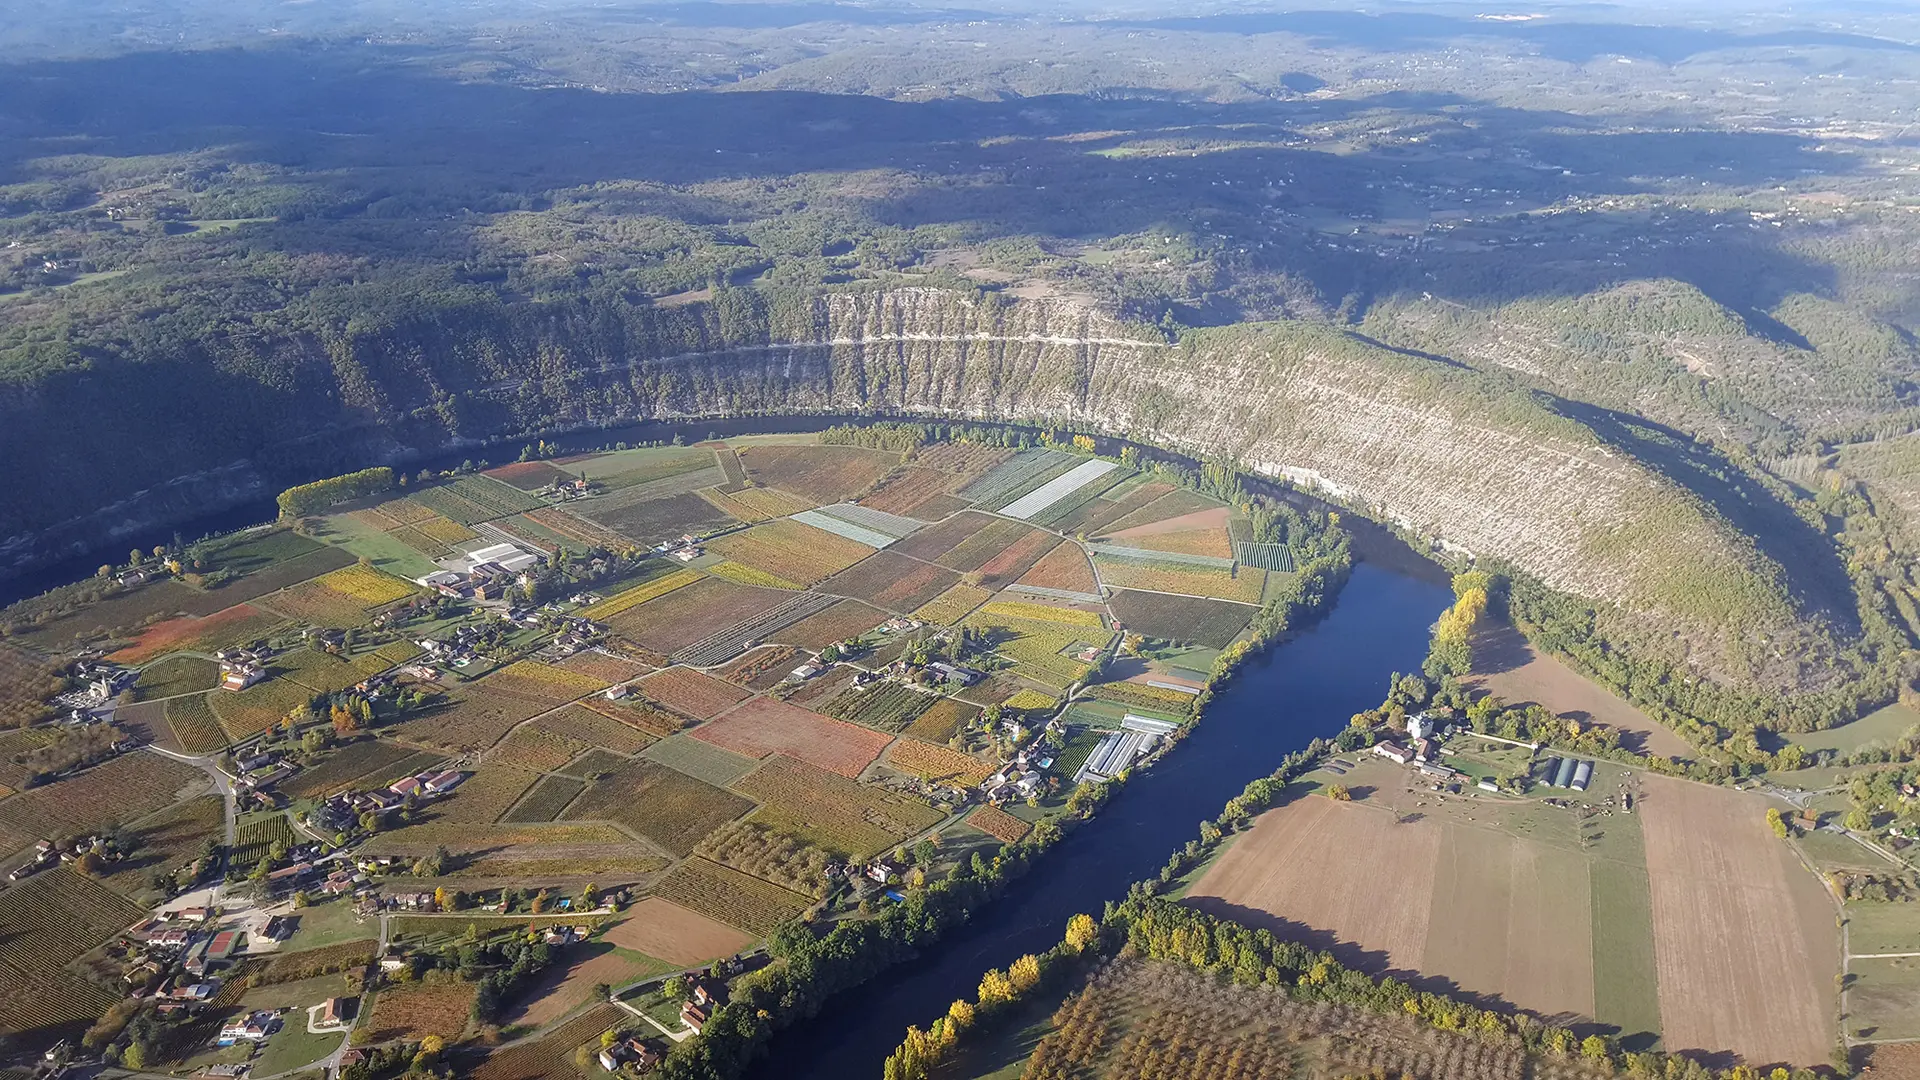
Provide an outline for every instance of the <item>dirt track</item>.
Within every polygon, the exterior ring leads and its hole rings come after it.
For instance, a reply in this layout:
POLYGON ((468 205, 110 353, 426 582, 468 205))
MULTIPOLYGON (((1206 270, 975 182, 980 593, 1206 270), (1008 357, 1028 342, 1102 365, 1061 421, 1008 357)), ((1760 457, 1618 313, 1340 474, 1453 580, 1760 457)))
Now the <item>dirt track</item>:
POLYGON ((1833 909, 1821 885, 1765 827, 1766 801, 1760 797, 1651 775, 1645 779, 1642 808, 1655 931, 1655 951, 1664 1042, 1668 1049, 1734 1050, 1754 1065, 1782 1062, 1809 1067, 1826 1061, 1836 1033, 1833 977, 1840 969, 1833 909))

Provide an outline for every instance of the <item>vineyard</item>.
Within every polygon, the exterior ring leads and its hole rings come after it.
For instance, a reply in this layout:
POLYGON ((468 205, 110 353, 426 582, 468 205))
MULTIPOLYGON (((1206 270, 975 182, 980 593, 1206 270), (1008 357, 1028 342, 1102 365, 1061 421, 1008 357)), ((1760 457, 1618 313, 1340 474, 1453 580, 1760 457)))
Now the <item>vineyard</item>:
POLYGON ((117 663, 136 665, 170 652, 189 652, 210 653, 224 648, 251 643, 265 636, 285 621, 281 616, 246 603, 238 603, 203 617, 186 616, 162 621, 143 630, 130 643, 110 656, 117 663))
POLYGON ((621 701, 609 701, 602 697, 596 697, 582 703, 588 709, 650 736, 664 738, 672 735, 693 722, 688 719, 666 711, 631 696, 621 701))
POLYGON ((755 526, 745 531, 717 538, 709 543, 709 548, 733 561, 804 587, 809 586, 853 565, 873 553, 870 547, 788 518, 783 518, 755 526))
POLYGON ((996 770, 995 764, 944 746, 911 739, 901 739, 890 748, 884 759, 887 764, 898 770, 916 775, 930 782, 949 782, 965 787, 977 786, 996 770))
POLYGON ((532 726, 578 743, 604 748, 622 754, 636 753, 656 740, 631 726, 575 704, 540 718, 532 726))
POLYGON ((628 761, 623 768, 593 782, 567 809, 566 820, 600 820, 622 825, 675 854, 687 855, 709 832, 751 810, 751 803, 732 793, 651 761, 628 761))
POLYGON ((1067 544, 1047 532, 1033 531, 1020 536, 999 552, 983 562, 978 568, 983 585, 993 588, 1002 587, 1015 581, 1026 574, 1051 551, 1067 544))
POLYGON ((910 612, 930 602, 959 581, 959 574, 951 570, 889 551, 879 551, 819 585, 822 591, 861 600, 892 611, 910 612))
POLYGON ((691 737, 755 759, 774 754, 783 754, 847 777, 857 776, 891 740, 887 735, 826 717, 772 698, 755 698, 727 714, 694 730, 691 737))
POLYGON ((490 691, 502 691, 553 706, 580 698, 603 689, 608 685, 593 676, 528 660, 521 660, 485 677, 478 686, 490 691))
POLYGON ((586 608, 581 614, 589 619, 603 620, 704 578, 699 572, 687 569, 677 569, 665 575, 643 583, 586 608))
POLYGON ((889 550, 898 554, 946 566, 945 556, 970 538, 998 525, 1016 532, 1027 527, 1022 525, 975 511, 957 514, 938 524, 919 530, 911 536, 891 546, 889 550))
POLYGON ((1235 558, 1235 550, 1230 535, 1225 528, 1200 528, 1160 532, 1136 532, 1124 537, 1113 538, 1135 548, 1184 555, 1231 560, 1235 558))
POLYGON ((1497 1037, 1438 1030, 1410 1015, 1377 1013, 1343 1005, 1296 1001, 1276 986, 1236 986, 1179 964, 1119 959, 1098 972, 1054 1013, 1049 1030, 1028 1061, 1021 1080, 1283 1080, 1297 1076, 1390 1076, 1421 1080, 1595 1080, 1612 1075, 1611 1068, 1572 1058, 1530 1057, 1514 1035, 1497 1037))
POLYGON ((797 838, 751 821, 740 821, 729 824, 706 838, 696 850, 699 855, 796 892, 818 898, 825 895, 828 882, 824 872, 833 857, 824 850, 807 844, 797 838))
POLYGON ((728 559, 708 568, 707 572, 716 577, 744 585, 791 590, 800 590, 802 586, 768 572, 728 559))
POLYGON ((537 721, 519 726, 487 755, 487 761, 491 764, 544 772, 558 768, 588 750, 589 745, 547 729, 537 721))
POLYGON ((643 757, 716 786, 727 786, 748 773, 759 763, 755 760, 690 737, 683 736, 663 740, 646 749, 643 757))
POLYGON ((638 684, 645 694, 654 701, 694 718, 703 720, 708 719, 750 696, 750 692, 740 687, 686 668, 674 667, 647 677, 638 684))
POLYGON ((204 754, 217 751, 228 745, 228 739, 213 711, 207 694, 173 698, 164 703, 164 720, 172 730, 181 750, 190 754, 204 754))
POLYGON ((755 690, 766 690, 784 680, 792 668, 800 662, 798 650, 788 646, 766 646, 753 650, 734 661, 718 672, 720 677, 735 684, 755 690))
POLYGON ((921 449, 913 459, 915 464, 925 468, 958 475, 960 483, 981 476, 1014 456, 1014 450, 974 443, 956 441, 941 443, 921 449))
POLYGON ((350 566, 287 588, 264 599, 265 605, 288 617, 320 625, 350 627, 358 625, 369 611, 412 595, 415 589, 412 584, 369 567, 350 566))
POLYGON ((1005 811, 993 806, 981 806, 966 818, 966 824, 1004 843, 1014 843, 1025 837, 1032 827, 1027 822, 1005 811))
POLYGON ((836 718, 895 733, 904 729, 931 706, 930 695, 895 681, 883 679, 865 688, 850 690, 826 705, 823 711, 836 718))
POLYGON ((1077 543, 1061 543, 1051 550, 1017 580, 1023 585, 1093 595, 1098 594, 1098 585, 1087 557, 1077 543))
POLYGON ((422 771, 438 759, 434 756, 373 738, 362 738, 338 746, 316 763, 310 765, 282 783, 281 788, 292 797, 300 799, 322 798, 344 789, 360 778, 402 762, 415 765, 422 771))
POLYGON ((948 485, 954 481, 953 477, 935 469, 916 465, 897 469, 861 499, 861 505, 892 514, 915 516, 914 512, 946 492, 948 485))
POLYGON ((535 823, 554 821, 587 786, 584 782, 566 777, 549 775, 541 778, 500 820, 507 823, 535 823))
POLYGON ((1012 548, 1032 555, 1018 573, 1013 573, 1009 579, 1016 577, 1045 553, 1045 546, 1057 540, 1051 534, 1022 523, 1002 518, 992 518, 934 561, 944 567, 963 572, 978 570, 986 574, 985 565, 997 559, 1012 548))
POLYGON ((684 861, 651 890, 651 894, 707 915, 759 937, 769 934, 781 924, 803 912, 811 903, 808 897, 706 859, 695 857, 684 861))
POLYGON ((1003 708, 1019 712, 1035 714, 1049 714, 1058 706, 1058 699, 1035 690, 1023 688, 1004 701, 1003 708))
POLYGON ((296 952, 274 954, 264 967, 250 975, 249 980, 254 986, 293 982, 324 975, 353 971, 370 965, 375 958, 376 946, 373 941, 363 940, 296 952))
POLYGON ((738 456, 755 484, 799 494, 823 504, 844 501, 866 490, 887 474, 900 461, 896 454, 850 447, 817 446, 757 445, 741 449, 738 456))
POLYGON ((989 618, 977 612, 966 620, 966 625, 986 630, 991 648, 1000 655, 1015 662, 1025 675, 1062 688, 1085 677, 1091 666, 1062 653, 1082 644, 1104 645, 1112 636, 1109 632, 1081 627, 1064 627, 1058 623, 1006 618, 989 618))
POLYGON ((1223 648, 1244 630, 1254 614, 1254 608, 1195 597, 1123 589, 1116 592, 1109 603, 1113 616, 1129 630, 1152 638, 1189 642, 1210 648, 1223 648))
POLYGON ((991 597, 992 593, 987 589, 960 584, 950 588, 912 613, 913 618, 933 625, 948 626, 955 625, 991 597))
POLYGON ((775 488, 759 487, 744 489, 731 494, 731 499, 753 512, 757 512, 765 518, 781 517, 803 512, 817 505, 814 501, 775 488))
POLYGON ((871 785, 864 785, 786 757, 776 757, 734 785, 735 789, 761 802, 762 808, 751 820, 831 851, 855 857, 868 857, 937 825, 944 816, 920 800, 871 785))
POLYGON ((434 821, 453 824, 482 824, 495 821, 525 793, 539 778, 537 773, 511 768, 488 765, 478 769, 455 789, 451 799, 442 799, 433 804, 434 821))
POLYGON ((377 1043, 400 1039, 418 1039, 430 1034, 440 1036, 450 1042, 455 1041, 468 1025, 478 985, 447 977, 444 981, 423 981, 406 984, 390 984, 376 993, 370 1012, 362 1024, 369 1041, 377 1043))
POLYGON ((793 600, 805 599, 807 594, 797 596, 789 591, 754 588, 702 575, 700 580, 606 619, 616 631, 654 653, 671 654, 724 631, 743 620, 793 600))
POLYGON ((505 483, 478 476, 468 476, 447 483, 416 489, 410 497, 416 503, 465 526, 517 513, 541 509, 547 505, 544 501, 505 483))
POLYGON ((231 864, 238 869, 250 870, 263 859, 268 857, 275 846, 279 844, 284 852, 295 844, 295 835, 284 813, 273 812, 241 820, 237 826, 234 845, 230 858, 231 864))
POLYGON ((189 788, 204 788, 204 777, 200 770, 147 752, 120 755, 79 774, 0 800, 0 849, 13 851, 37 838, 94 832, 112 824, 133 821, 168 805, 189 788))
POLYGON ((400 729, 403 738, 416 742, 449 750, 475 750, 489 748, 517 724, 548 709, 548 702, 525 699, 505 692, 455 699, 426 713, 416 714, 403 722, 400 729))
POLYGON ((944 744, 979 714, 979 708, 957 700, 943 697, 936 700, 910 724, 902 733, 909 737, 933 743, 944 744))
POLYGON ((1015 601, 993 601, 979 609, 978 618, 984 621, 996 621, 1002 619, 1036 621, 1088 628, 1098 631, 1106 629, 1100 613, 1035 602, 1015 601))
POLYGON ((780 630, 770 632, 770 636, 788 644, 811 650, 821 649, 828 645, 861 635, 888 619, 884 613, 862 602, 849 599, 839 601, 826 609, 780 630))
POLYGON ((1087 689, 1091 697, 1122 705, 1182 713, 1191 711, 1197 699, 1196 695, 1140 683, 1122 682, 1095 684, 1087 689))
POLYGON ((651 671, 653 667, 637 660, 594 649, 590 649, 575 654, 561 661, 558 665, 567 670, 592 677, 608 684, 619 683, 651 671))
POLYGON ((145 911, 97 882, 63 868, 46 872, 0 893, 0 926, 7 931, 0 939, 0 1028, 11 1032, 95 1018, 118 998, 63 970, 66 965, 138 920, 145 911))
POLYGON ((600 1004, 537 1039, 492 1052, 471 1072, 471 1080, 579 1080, 580 1074, 570 1062, 575 1047, 597 1040, 601 1033, 628 1020, 630 1015, 613 1004, 600 1004))

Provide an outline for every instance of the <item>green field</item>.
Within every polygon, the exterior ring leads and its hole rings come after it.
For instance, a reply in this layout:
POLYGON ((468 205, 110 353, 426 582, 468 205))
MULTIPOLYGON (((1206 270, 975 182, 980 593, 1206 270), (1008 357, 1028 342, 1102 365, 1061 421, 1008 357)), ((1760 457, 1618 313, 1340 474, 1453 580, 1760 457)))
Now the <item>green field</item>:
POLYGON ((1846 1022, 1849 1031, 1857 1037, 1880 1039, 1899 1039, 1920 1038, 1920 956, 1883 959, 1853 959, 1849 964, 1853 978, 1848 995, 1850 1014, 1846 1022))
POLYGON ((1900 952, 1920 952, 1920 902, 1891 902, 1851 901, 1845 907, 1848 947, 1854 955, 1900 952))
POLYGON ((1920 725, 1920 712, 1899 704, 1891 704, 1850 723, 1836 728, 1788 736, 1790 741, 1810 751, 1831 750, 1845 757, 1868 745, 1890 746, 1905 734, 1920 725))
POLYGON ((368 559, 376 568, 406 580, 413 580, 441 569, 423 554, 400 540, 344 513, 324 517, 314 535, 328 543, 342 548, 355 556, 368 559))

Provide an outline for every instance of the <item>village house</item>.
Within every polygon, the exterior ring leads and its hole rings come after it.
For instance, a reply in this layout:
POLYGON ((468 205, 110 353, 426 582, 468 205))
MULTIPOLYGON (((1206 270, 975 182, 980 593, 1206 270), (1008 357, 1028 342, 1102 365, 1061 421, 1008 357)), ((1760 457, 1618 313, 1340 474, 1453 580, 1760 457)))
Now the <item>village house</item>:
POLYGON ((1395 742, 1389 740, 1380 742, 1372 748, 1373 752, 1403 765, 1407 764, 1413 760, 1413 755, 1411 751, 1395 742))
POLYGON ((220 688, 228 691, 237 692, 243 690, 264 680, 266 676, 265 669, 256 664, 244 663, 222 663, 220 688))

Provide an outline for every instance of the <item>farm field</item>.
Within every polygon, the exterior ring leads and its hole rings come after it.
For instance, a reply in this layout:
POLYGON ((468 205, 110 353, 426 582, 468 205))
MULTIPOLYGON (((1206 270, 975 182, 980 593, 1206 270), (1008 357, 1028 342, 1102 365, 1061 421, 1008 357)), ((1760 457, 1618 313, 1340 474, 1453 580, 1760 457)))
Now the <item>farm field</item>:
POLYGON ((416 1039, 431 1034, 439 1035, 450 1042, 455 1041, 467 1026, 478 984, 449 979, 445 981, 389 985, 375 993, 371 1010, 362 1022, 371 1041, 382 1042, 397 1039, 416 1039))
POLYGON ((622 768, 589 783, 587 789, 566 809, 566 821, 605 821, 622 825, 672 853, 683 856, 690 853, 702 837, 753 808, 747 799, 652 761, 629 761, 622 768))
POLYGON ((826 850, 857 857, 868 857, 938 824, 944 815, 917 799, 862 784, 788 757, 776 757, 732 786, 763 804, 751 820, 790 834, 826 850))
POLYGON ((676 965, 631 949, 619 948, 603 939, 596 938, 587 942, 572 944, 561 950, 551 966, 534 979, 523 995, 522 1002, 507 1012, 506 1022, 536 1028, 551 1023, 594 998, 595 984, 619 985, 674 970, 676 965))
POLYGON ((631 1019, 630 1015, 613 1004, 600 1004, 536 1039, 492 1051, 469 1073, 474 1080, 580 1080, 580 1073, 571 1063, 572 1054, 579 1046, 596 1043, 602 1033, 631 1019))
MULTIPOLYGON (((1245 923, 1307 930, 1352 967, 1422 973, 1544 1015, 1592 1017, 1630 1033, 1658 1031, 1667 1049, 1731 1048, 1753 1062, 1814 1064, 1831 1044, 1832 975, 1838 968, 1837 941, 1821 886, 1764 827, 1764 799, 1683 781, 1647 775, 1636 815, 1593 818, 1590 826, 1532 799, 1433 796, 1394 767, 1368 760, 1340 780, 1362 797, 1348 803, 1308 794, 1261 815, 1252 831, 1228 847, 1187 891, 1186 902, 1245 923), (1768 1002, 1754 1001, 1748 987, 1768 986, 1768 1002), (1383 891, 1369 885, 1390 877, 1397 887, 1383 891)), ((1588 798, 1612 790, 1620 769, 1602 764, 1588 798)))
POLYGON ((756 938, 767 934, 811 905, 810 898, 703 858, 695 857, 681 863, 653 888, 652 895, 707 915, 756 938))
POLYGON ((847 777, 855 777, 873 761, 891 740, 889 736, 769 698, 756 698, 693 731, 692 738, 756 759, 779 753, 847 777))
POLYGON ((647 697, 663 705, 696 719, 706 720, 751 696, 751 692, 738 686, 686 668, 674 667, 644 678, 637 685, 647 697))
POLYGON ((958 624, 972 611, 990 598, 992 594, 988 589, 958 583, 912 613, 914 618, 937 625, 948 626, 958 624))
POLYGON ((856 599, 890 611, 908 613, 927 603, 958 582, 960 577, 957 572, 899 554, 890 549, 873 553, 848 569, 820 583, 819 590, 856 599))
POLYGON ((792 669, 802 662, 803 658, 797 649, 786 646, 762 646, 749 651, 715 672, 717 676, 735 684, 757 691, 769 690, 787 678, 792 669))
POLYGON ((818 650, 829 644, 859 636, 886 621, 887 614, 859 601, 849 599, 841 601, 819 612, 786 627, 769 632, 770 639, 809 650, 818 650))
POLYGON ((216 751, 227 745, 229 740, 213 711, 207 694, 173 698, 164 703, 163 720, 171 730, 180 750, 190 754, 201 754, 216 751))
POLYGON ((1868 746, 1891 747, 1909 732, 1920 726, 1920 712, 1896 702, 1840 727, 1788 736, 1790 741, 1810 751, 1829 750, 1844 756, 1868 746))
POLYGON ((790 592, 741 585, 708 577, 605 619, 616 631, 644 647, 663 654, 672 654, 742 620, 769 610, 793 598, 790 592))
POLYGON ((150 753, 124 753, 78 774, 0 800, 0 852, 16 851, 37 839, 90 832, 114 823, 131 822, 168 805, 207 782, 199 769, 150 753))
POLYGON ((1003 843, 1014 843, 1025 837, 1032 828, 1027 822, 994 806, 982 806, 966 817, 966 824, 1003 843))
POLYGON ((717 786, 726 786, 750 772, 758 764, 756 760, 684 734, 659 741, 642 752, 642 757, 717 786))
POLYGON ((1659 978, 1659 1002, 1667 1044, 1672 1046, 1731 1049, 1754 1061, 1817 1065, 1832 1046, 1833 976, 1840 966, 1833 910, 1820 884, 1765 827, 1765 799, 1665 777, 1648 776, 1642 806, 1659 978))
POLYGON ((212 653, 222 649, 251 643, 265 636, 286 621, 280 614, 242 602, 205 616, 183 616, 157 623, 143 630, 128 644, 109 655, 115 662, 125 664, 142 664, 153 658, 172 652, 212 653))
POLYGON ((1103 583, 1110 588, 1146 590, 1233 601, 1250 605, 1259 605, 1265 586, 1265 572, 1242 566, 1235 570, 1111 557, 1096 553, 1094 561, 1097 572, 1103 583))
POLYGON ((1064 542, 1057 545, 1016 580, 1020 585, 1092 595, 1098 595, 1099 586, 1085 552, 1077 543, 1064 542))
POLYGON ((789 446, 760 444, 739 447, 739 459, 746 469, 748 478, 760 485, 802 495, 822 505, 846 501, 871 487, 899 463, 899 455, 861 448, 840 446, 789 446))
POLYGON ((810 586, 855 564, 873 553, 872 548, 789 518, 782 518, 713 540, 707 547, 731 560, 802 587, 810 586))
MULTIPOLYGON (((1476 635, 1473 647, 1475 672, 1468 681, 1470 688, 1488 691, 1509 704, 1537 703, 1558 714, 1619 729, 1623 745, 1634 751, 1689 760, 1698 753, 1681 737, 1603 687, 1577 673, 1556 658, 1539 652, 1509 625, 1489 627, 1476 635)), ((1843 728, 1817 735, 1837 735, 1843 728)))
POLYGON ((1212 648, 1223 648, 1245 629, 1255 612, 1255 608, 1194 597, 1122 589, 1116 592, 1109 602, 1114 618, 1129 630, 1149 637, 1172 641, 1186 641, 1212 648))
POLYGON ((637 902, 625 912, 625 917, 602 931, 601 939, 621 948, 635 951, 680 967, 687 967, 734 955, 752 943, 751 936, 701 913, 656 895, 637 902))

